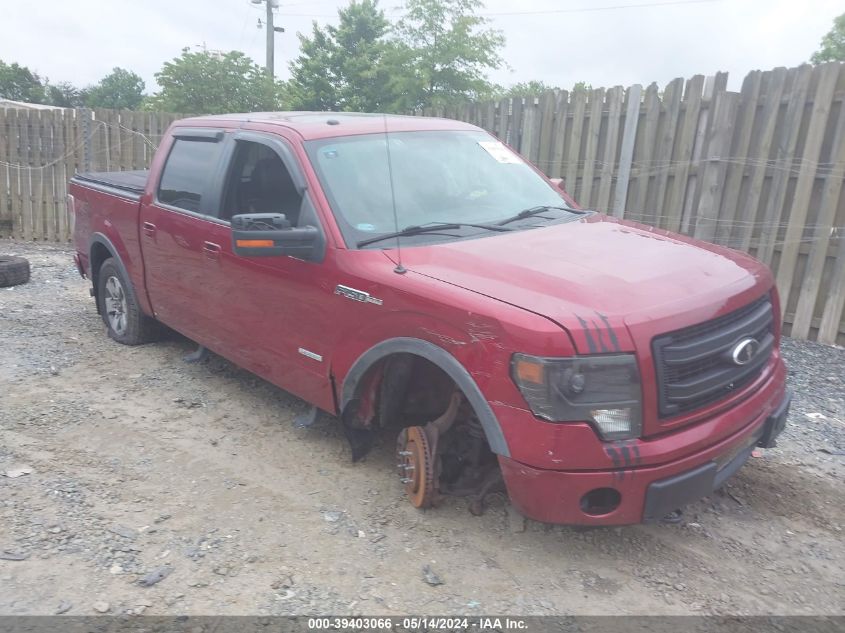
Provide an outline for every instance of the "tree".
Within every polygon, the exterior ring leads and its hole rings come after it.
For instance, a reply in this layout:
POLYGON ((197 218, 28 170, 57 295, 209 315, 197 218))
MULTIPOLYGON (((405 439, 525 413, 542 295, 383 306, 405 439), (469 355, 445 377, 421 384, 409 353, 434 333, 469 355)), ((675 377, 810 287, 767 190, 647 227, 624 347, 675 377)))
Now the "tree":
POLYGON ((285 105, 293 110, 307 110, 326 111, 339 110, 340 97, 338 85, 340 80, 337 71, 333 66, 336 53, 334 44, 331 40, 327 30, 321 29, 317 23, 313 21, 311 35, 297 34, 300 41, 300 55, 290 63, 291 79, 286 86, 289 99, 285 105))
POLYGON ((45 92, 39 76, 28 68, 15 63, 6 64, 0 59, 0 98, 31 103, 43 103, 45 99, 45 92))
POLYGON ((144 98, 145 83, 141 77, 135 73, 115 66, 110 74, 105 77, 97 84, 87 90, 86 105, 93 108, 128 109, 132 110, 137 109, 144 98))
POLYGON ((819 50, 814 53, 811 58, 811 63, 818 64, 831 61, 845 61, 845 13, 834 19, 834 24, 830 31, 822 38, 819 50))
POLYGON ((216 114, 230 112, 246 112, 276 109, 278 86, 252 59, 237 50, 222 54, 205 51, 192 52, 186 47, 180 56, 164 64, 162 70, 155 75, 160 91, 144 102, 144 108, 198 114, 216 114))
POLYGON ((56 84, 51 84, 48 82, 45 86, 47 101, 50 105, 66 108, 77 108, 85 105, 87 94, 87 90, 83 89, 81 90, 69 82, 60 82, 56 84))
POLYGON ((496 99, 514 97, 524 97, 539 96, 548 91, 553 90, 558 90, 559 88, 549 85, 542 81, 536 80, 532 80, 527 82, 521 82, 511 85, 508 89, 499 88, 494 96, 496 99))
POLYGON ((499 54, 505 42, 502 32, 486 27, 488 20, 475 14, 476 10, 483 6, 480 0, 408 0, 405 17, 397 24, 396 63, 400 71, 395 74, 394 86, 400 95, 396 103, 397 109, 405 110, 466 100, 486 98, 492 95, 494 87, 486 78, 486 71, 502 67, 503 61, 499 54))
POLYGON ((391 74, 387 65, 389 44, 386 38, 390 26, 376 0, 353 0, 347 7, 338 11, 339 25, 322 28, 314 21, 310 35, 298 34, 301 53, 290 65, 292 78, 289 84, 290 107, 294 109, 319 110, 376 111, 383 109, 394 100, 390 93, 391 74))

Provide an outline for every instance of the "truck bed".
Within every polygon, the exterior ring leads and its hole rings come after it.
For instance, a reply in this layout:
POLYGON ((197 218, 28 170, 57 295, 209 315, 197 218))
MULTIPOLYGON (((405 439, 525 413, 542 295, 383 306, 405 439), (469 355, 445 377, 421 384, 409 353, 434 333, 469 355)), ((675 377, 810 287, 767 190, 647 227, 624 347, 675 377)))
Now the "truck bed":
POLYGON ((131 171, 89 172, 76 174, 73 179, 84 185, 89 184, 97 185, 119 190, 128 194, 134 197, 140 197, 144 190, 149 176, 149 170, 137 170, 131 171))

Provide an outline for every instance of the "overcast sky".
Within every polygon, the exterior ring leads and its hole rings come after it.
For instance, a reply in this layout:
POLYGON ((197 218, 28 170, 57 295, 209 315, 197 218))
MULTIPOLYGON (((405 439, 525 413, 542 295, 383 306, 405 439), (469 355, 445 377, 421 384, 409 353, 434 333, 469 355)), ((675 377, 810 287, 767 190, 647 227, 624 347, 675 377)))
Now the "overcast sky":
MULTIPOLYGON (((836 15, 845 11, 843 0, 674 0, 597 0, 487 0, 484 11, 507 38, 504 56, 511 68, 494 71, 490 78, 504 85, 535 79, 569 89, 576 81, 586 81, 595 87, 656 82, 662 86, 675 77, 730 71, 730 87, 738 90, 743 76, 751 70, 795 65, 807 61, 836 15)), ((206 45, 209 49, 242 50, 262 65, 264 61, 264 33, 255 26, 264 9, 243 0, 0 0, 0 60, 24 64, 54 82, 67 81, 82 86, 96 82, 116 65, 133 70, 145 78, 148 93, 155 90, 154 75, 163 62, 179 55, 182 47, 206 45)), ((337 7, 346 5, 346 0, 283 0, 276 20, 287 32, 277 35, 276 74, 281 79, 289 77, 287 64, 297 53, 296 31, 309 31, 312 19, 322 23, 335 22, 337 7)), ((381 0, 389 16, 399 16, 401 0, 381 0)))

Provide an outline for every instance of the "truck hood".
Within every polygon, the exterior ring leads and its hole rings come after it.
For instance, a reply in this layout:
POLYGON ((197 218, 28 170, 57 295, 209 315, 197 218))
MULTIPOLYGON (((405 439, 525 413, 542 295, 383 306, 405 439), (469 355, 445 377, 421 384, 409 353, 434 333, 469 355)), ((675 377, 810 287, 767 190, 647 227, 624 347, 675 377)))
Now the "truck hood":
POLYGON ((411 271, 458 286, 547 317, 568 330, 579 353, 634 351, 635 341, 648 342, 652 335, 713 317, 761 295, 771 284, 771 275, 765 265, 742 253, 643 225, 596 214, 575 222, 425 247, 403 249, 402 264, 411 271))

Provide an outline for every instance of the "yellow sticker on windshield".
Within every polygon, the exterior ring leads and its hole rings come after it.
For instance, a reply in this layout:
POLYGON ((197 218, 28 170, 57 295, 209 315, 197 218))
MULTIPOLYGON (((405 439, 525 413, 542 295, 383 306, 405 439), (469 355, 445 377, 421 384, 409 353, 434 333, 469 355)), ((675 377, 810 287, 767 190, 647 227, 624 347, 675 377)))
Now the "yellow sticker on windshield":
POLYGON ((511 164, 521 164, 522 160, 502 143, 498 141, 479 141, 479 145, 491 156, 500 163, 511 164))

